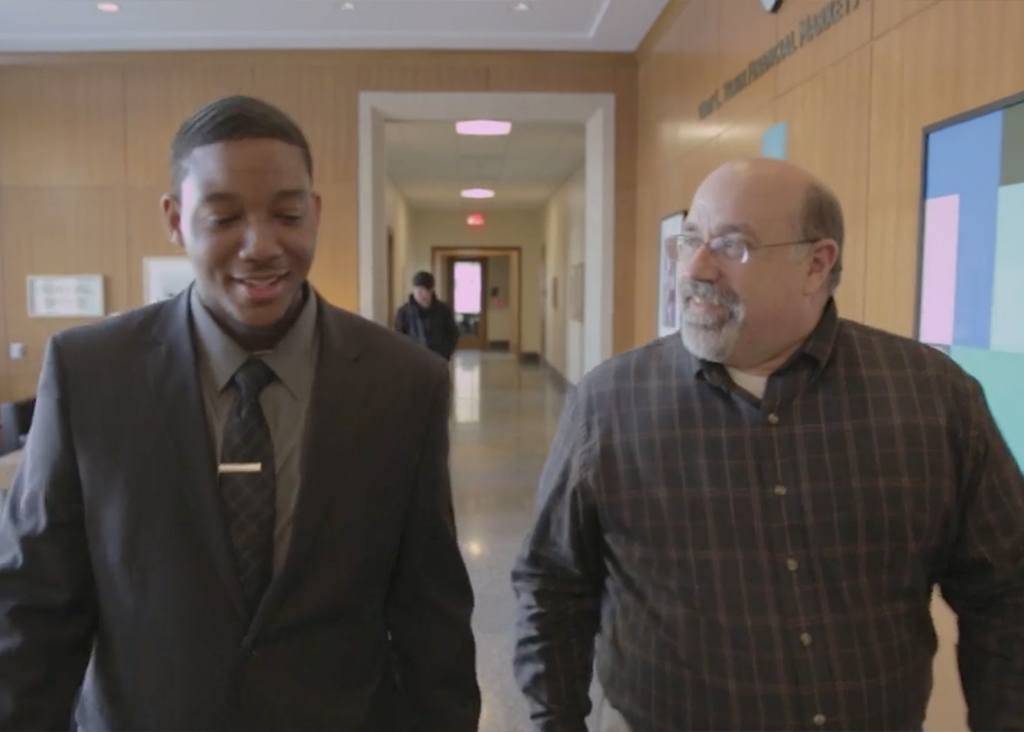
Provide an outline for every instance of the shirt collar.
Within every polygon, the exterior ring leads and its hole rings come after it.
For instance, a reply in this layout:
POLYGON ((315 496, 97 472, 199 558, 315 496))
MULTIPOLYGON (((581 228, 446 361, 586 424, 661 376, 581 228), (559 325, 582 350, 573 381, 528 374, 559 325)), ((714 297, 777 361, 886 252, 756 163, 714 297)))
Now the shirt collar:
POLYGON ((840 324, 837 308, 834 299, 830 298, 817 325, 805 342, 799 352, 803 356, 808 357, 816 362, 817 367, 816 372, 820 371, 829 361, 833 353, 839 330, 840 324))
POLYGON ((300 399, 311 392, 317 357, 317 299, 315 294, 307 284, 305 290, 306 300, 298 317, 290 329, 271 351, 260 354, 264 361, 271 367, 294 398, 300 399))
MULTIPOLYGON (((830 297, 818 323, 801 346, 778 371, 788 370, 805 357, 815 362, 815 376, 819 373, 829 361, 833 352, 840 325, 837 308, 833 299, 830 297)), ((686 372, 694 378, 702 377, 716 384, 722 381, 725 371, 724 367, 719 363, 698 358, 687 351, 686 372)), ((680 332, 679 337, 681 342, 682 337, 680 332)))
POLYGON ((190 293, 190 308, 199 348, 205 358, 218 393, 227 387, 238 368, 252 355, 258 356, 272 369, 279 380, 294 398, 298 399, 311 390, 315 367, 316 324, 317 304, 315 295, 306 284, 305 289, 306 300, 296 321, 272 350, 252 354, 244 349, 222 329, 199 299, 197 288, 193 286, 190 293))

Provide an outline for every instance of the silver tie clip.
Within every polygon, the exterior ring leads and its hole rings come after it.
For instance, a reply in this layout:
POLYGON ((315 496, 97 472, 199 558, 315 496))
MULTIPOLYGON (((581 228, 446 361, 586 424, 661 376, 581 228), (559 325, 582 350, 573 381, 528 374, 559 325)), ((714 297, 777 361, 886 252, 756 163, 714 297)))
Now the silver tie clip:
POLYGON ((260 473, 262 469, 262 463, 223 463, 218 465, 218 474, 260 473))

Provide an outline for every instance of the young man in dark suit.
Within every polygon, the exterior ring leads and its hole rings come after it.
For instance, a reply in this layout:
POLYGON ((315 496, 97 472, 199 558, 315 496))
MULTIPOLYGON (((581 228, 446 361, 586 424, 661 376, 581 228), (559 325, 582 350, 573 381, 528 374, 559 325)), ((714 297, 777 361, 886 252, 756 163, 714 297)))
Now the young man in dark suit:
POLYGON ((208 104, 182 125, 172 147, 172 191, 161 201, 171 240, 185 250, 196 269, 195 285, 172 300, 53 337, 46 355, 25 459, 0 517, 0 729, 193 729, 476 730, 480 704, 471 631, 472 592, 456 540, 447 463, 449 374, 442 360, 386 330, 325 303, 307 283, 319 222, 321 199, 312 189, 312 160, 304 134, 283 112, 259 100, 236 96, 208 104))

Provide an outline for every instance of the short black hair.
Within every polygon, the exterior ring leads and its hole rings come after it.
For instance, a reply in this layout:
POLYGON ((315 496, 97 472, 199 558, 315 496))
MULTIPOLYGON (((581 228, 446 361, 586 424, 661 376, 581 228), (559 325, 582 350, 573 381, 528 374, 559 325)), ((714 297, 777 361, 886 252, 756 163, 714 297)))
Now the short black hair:
POLYGON ((804 238, 810 240, 833 239, 837 244, 839 253, 835 264, 830 274, 830 291, 834 292, 840 283, 842 271, 842 257, 845 232, 843 215, 840 202, 833 192, 822 184, 811 183, 806 191, 801 217, 804 238))
POLYGON ((430 272, 424 271, 419 271, 414 276, 412 281, 413 287, 424 287, 430 290, 433 290, 435 286, 435 278, 430 272))
POLYGON ((312 157, 308 141, 299 126, 280 109, 262 100, 246 96, 237 95, 218 99, 203 106, 184 122, 175 135, 171 148, 171 178, 174 191, 178 191, 187 173, 187 159, 195 148, 225 141, 255 139, 274 139, 296 146, 302 153, 306 168, 311 178, 313 173, 312 157))

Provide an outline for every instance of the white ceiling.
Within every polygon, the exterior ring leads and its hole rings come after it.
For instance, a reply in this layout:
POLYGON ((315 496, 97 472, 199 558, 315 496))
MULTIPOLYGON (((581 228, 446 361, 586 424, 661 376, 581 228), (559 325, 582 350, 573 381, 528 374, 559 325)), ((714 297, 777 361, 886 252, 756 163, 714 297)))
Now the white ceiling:
POLYGON ((491 210, 505 208, 530 208, 543 206, 570 176, 583 166, 585 154, 585 131, 582 123, 516 122, 509 136, 495 137, 469 137, 456 134, 453 122, 427 121, 390 121, 385 124, 385 143, 388 176, 413 207, 452 210, 491 210), (493 188, 497 197, 486 201, 470 201, 459 198, 460 190, 474 187, 493 188))
POLYGON ((97 0, 0 0, 0 51, 50 51, 296 48, 480 49, 634 51, 668 0, 524 0, 530 9, 523 13, 514 9, 520 0, 351 0, 354 10, 343 10, 344 0, 117 0, 122 10, 112 14, 97 11, 97 0))

